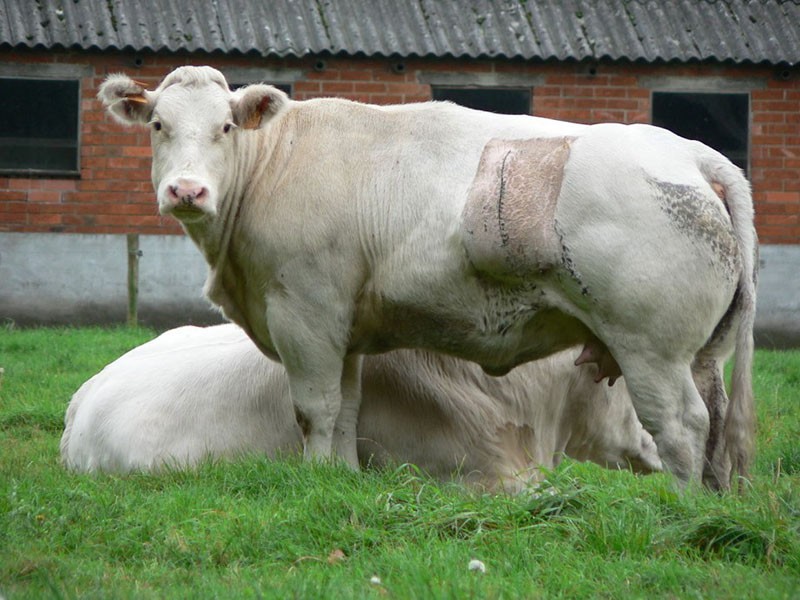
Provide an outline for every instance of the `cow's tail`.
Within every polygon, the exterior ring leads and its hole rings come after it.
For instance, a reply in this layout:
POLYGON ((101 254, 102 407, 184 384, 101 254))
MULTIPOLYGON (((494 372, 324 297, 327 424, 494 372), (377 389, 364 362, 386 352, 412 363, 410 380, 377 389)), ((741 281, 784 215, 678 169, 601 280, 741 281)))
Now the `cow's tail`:
POLYGON ((735 334, 735 356, 732 374, 730 399, 724 424, 723 442, 731 464, 731 478, 738 481, 739 489, 747 476, 755 445, 755 413, 752 383, 752 369, 754 353, 753 328, 755 319, 758 254, 758 245, 754 222, 754 212, 750 185, 740 170, 719 154, 713 151, 705 154, 700 168, 714 189, 724 202, 730 215, 738 246, 741 264, 736 303, 737 330, 735 334))

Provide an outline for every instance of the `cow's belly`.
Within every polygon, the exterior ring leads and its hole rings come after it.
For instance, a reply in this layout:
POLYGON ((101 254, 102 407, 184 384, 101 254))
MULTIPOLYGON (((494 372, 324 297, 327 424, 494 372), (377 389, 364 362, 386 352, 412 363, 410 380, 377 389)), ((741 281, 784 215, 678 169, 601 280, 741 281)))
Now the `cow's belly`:
POLYGON ((565 305, 548 281, 528 281, 523 285, 509 285, 501 282, 482 279, 474 276, 460 277, 460 285, 453 280, 446 284, 432 282, 425 290, 432 295, 421 301, 419 296, 382 292, 362 299, 351 339, 351 351, 377 353, 399 348, 423 348, 455 356, 478 363, 489 373, 501 374, 522 363, 546 356, 587 339, 591 334, 583 324, 564 310, 565 305), (449 290, 447 294, 435 294, 434 290, 449 290))

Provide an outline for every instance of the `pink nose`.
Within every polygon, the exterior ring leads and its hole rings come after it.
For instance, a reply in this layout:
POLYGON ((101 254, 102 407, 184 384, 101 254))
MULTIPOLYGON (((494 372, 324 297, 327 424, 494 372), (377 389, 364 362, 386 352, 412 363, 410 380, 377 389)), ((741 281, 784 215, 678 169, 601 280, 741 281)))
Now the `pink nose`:
POLYGON ((174 206, 182 205, 187 206, 191 206, 203 203, 208 193, 208 189, 193 181, 180 179, 174 184, 168 186, 168 191, 169 197, 174 206))

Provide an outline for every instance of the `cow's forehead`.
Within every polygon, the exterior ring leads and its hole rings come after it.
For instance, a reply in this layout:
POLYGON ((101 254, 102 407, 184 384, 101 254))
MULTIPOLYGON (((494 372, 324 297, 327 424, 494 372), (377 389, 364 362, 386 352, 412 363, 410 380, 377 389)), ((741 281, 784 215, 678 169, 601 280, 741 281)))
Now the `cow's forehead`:
POLYGON ((190 120, 195 126, 207 121, 216 123, 230 117, 231 111, 230 103, 231 92, 215 84, 210 83, 203 85, 172 85, 164 89, 159 93, 155 103, 154 111, 157 116, 179 122, 190 120))

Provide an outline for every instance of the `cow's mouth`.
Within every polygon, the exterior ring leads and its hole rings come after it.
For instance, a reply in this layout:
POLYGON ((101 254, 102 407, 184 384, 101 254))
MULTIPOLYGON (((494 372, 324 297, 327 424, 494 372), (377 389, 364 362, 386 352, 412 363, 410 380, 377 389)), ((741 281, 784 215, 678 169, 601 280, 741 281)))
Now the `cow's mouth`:
POLYGON ((178 220, 185 223, 191 223, 199 221, 209 216, 207 212, 201 208, 190 204, 184 204, 172 208, 168 213, 169 214, 178 220))

